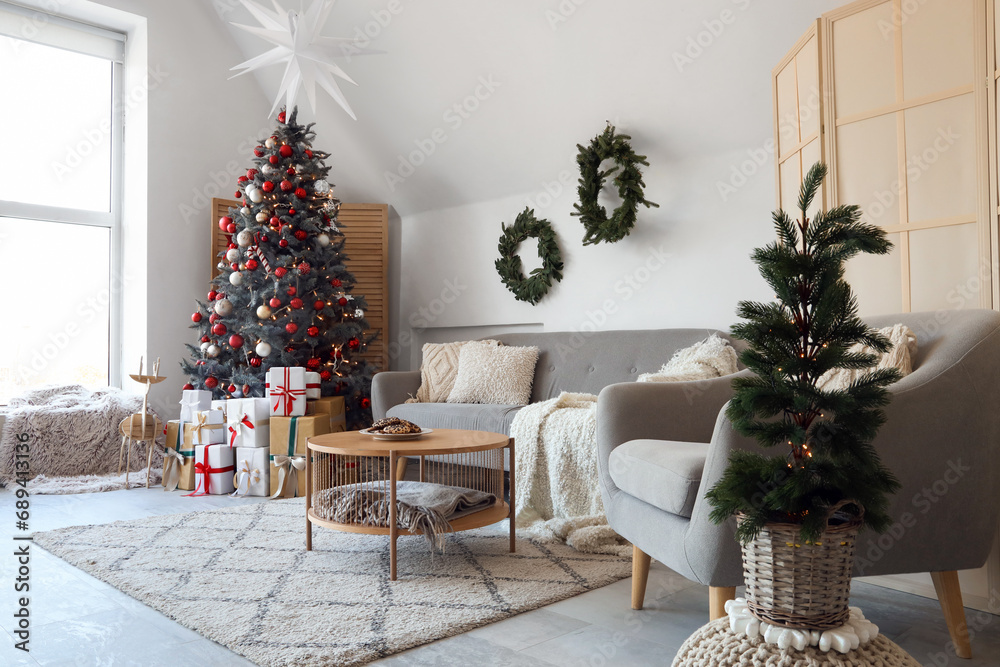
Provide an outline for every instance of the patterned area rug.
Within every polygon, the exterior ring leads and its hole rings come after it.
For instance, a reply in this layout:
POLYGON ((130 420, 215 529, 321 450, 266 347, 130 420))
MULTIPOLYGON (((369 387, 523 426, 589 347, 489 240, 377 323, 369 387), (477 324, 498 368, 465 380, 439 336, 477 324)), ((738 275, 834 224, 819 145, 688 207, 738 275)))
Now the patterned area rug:
POLYGON ((432 555, 422 536, 404 536, 398 540, 398 581, 389 582, 389 549, 387 537, 347 534, 314 527, 313 552, 304 551, 304 500, 290 499, 209 511, 67 528, 34 535, 36 544, 203 635, 263 666, 362 664, 431 641, 459 633, 612 583, 630 575, 630 558, 580 553, 565 545, 518 539, 516 555, 508 552, 508 532, 483 529, 450 535, 445 552, 432 555))

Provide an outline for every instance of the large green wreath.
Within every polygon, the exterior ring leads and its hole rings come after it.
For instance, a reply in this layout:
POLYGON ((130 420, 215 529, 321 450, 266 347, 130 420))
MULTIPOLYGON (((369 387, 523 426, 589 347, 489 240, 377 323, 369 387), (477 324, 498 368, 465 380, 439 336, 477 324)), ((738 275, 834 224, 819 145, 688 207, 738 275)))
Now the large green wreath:
POLYGON ((585 228, 584 246, 601 242, 613 243, 619 241, 629 234, 635 225, 638 206, 655 207, 659 205, 645 199, 643 189, 645 185, 638 165, 650 166, 645 156, 636 154, 629 143, 631 136, 615 133, 615 127, 609 124, 603 133, 594 138, 588 148, 578 144, 577 162, 580 170, 578 193, 579 202, 574 204, 575 212, 570 215, 579 216, 585 228), (613 181, 623 202, 608 219, 606 208, 598 203, 598 197, 607 177, 617 172, 613 181), (614 160, 615 166, 602 172, 600 166, 603 161, 610 158, 614 160))
POLYGON ((517 300, 525 301, 534 305, 544 297, 554 281, 561 281, 563 265, 560 251, 556 239, 556 233, 547 219, 537 220, 532 209, 526 207, 516 218, 514 224, 508 227, 502 224, 503 231, 498 244, 500 258, 495 261, 496 268, 504 284, 514 295, 517 300), (524 276, 520 257, 516 254, 519 244, 529 238, 538 238, 538 254, 543 263, 541 267, 534 269, 529 278, 524 276))

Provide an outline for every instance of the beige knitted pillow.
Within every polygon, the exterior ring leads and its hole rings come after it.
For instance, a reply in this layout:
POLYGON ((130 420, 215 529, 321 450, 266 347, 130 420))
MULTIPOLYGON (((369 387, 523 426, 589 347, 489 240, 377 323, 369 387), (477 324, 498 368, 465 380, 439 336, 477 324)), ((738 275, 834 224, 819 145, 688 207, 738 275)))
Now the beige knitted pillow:
POLYGON ((459 355, 458 373, 452 390, 447 399, 449 403, 470 403, 516 405, 525 405, 530 402, 534 373, 539 353, 538 347, 520 347, 494 346, 478 343, 471 343, 461 348, 459 355))
POLYGON ((495 340, 485 340, 483 341, 463 341, 447 343, 427 343, 422 346, 421 384, 414 398, 408 399, 406 403, 437 403, 446 402, 452 390, 458 371, 459 352, 463 346, 470 342, 480 342, 494 347, 500 344, 495 340))
POLYGON ((884 354, 876 352, 871 348, 859 343, 849 348, 848 352, 873 354, 878 360, 874 367, 859 369, 834 369, 821 376, 817 383, 818 388, 827 391, 844 391, 854 382, 872 370, 890 368, 895 368, 904 377, 912 372, 912 358, 917 354, 917 338, 913 331, 901 323, 880 329, 877 331, 888 339, 892 345, 891 349, 884 354))

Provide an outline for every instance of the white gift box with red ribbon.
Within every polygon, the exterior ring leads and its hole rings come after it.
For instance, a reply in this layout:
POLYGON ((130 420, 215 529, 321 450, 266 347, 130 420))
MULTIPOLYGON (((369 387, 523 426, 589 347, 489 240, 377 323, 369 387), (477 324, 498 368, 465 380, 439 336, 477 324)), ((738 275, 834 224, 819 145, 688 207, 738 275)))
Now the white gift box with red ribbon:
POLYGON ((214 495, 229 494, 234 491, 234 463, 235 451, 224 444, 195 446, 195 490, 186 496, 214 495))
POLYGON ((304 416, 306 412, 306 369, 302 367, 273 367, 268 370, 266 382, 267 394, 271 416, 304 416))
POLYGON ((245 398, 227 400, 227 411, 225 439, 226 444, 231 447, 262 448, 268 448, 270 437, 269 417, 270 415, 269 400, 265 398, 245 398))
POLYGON ((180 404, 181 408, 180 413, 180 421, 185 422, 190 422, 194 421, 196 412, 210 409, 212 401, 212 392, 203 390, 183 390, 180 404))
POLYGON ((319 373, 307 371, 306 374, 306 399, 317 399, 321 398, 321 377, 319 373))
POLYGON ((257 447, 238 447, 235 451, 235 474, 234 481, 236 489, 232 496, 258 496, 265 497, 269 495, 269 473, 270 469, 269 456, 269 449, 257 447))

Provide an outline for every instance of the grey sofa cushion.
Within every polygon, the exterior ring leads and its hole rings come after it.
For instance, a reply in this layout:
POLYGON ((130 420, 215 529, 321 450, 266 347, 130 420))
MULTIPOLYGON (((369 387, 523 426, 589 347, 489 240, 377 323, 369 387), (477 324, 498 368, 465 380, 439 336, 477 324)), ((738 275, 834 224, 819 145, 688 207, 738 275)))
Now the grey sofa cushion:
POLYGON ((609 461, 610 475, 615 484, 623 491, 651 505, 673 514, 690 518, 699 490, 703 470, 709 447, 708 443, 698 443, 644 439, 626 442, 612 451, 609 461))
POLYGON ((500 433, 509 435, 511 424, 517 412, 522 406, 512 405, 445 403, 412 403, 397 405, 388 410, 387 416, 397 417, 411 421, 422 427, 431 428, 462 429, 500 433))

